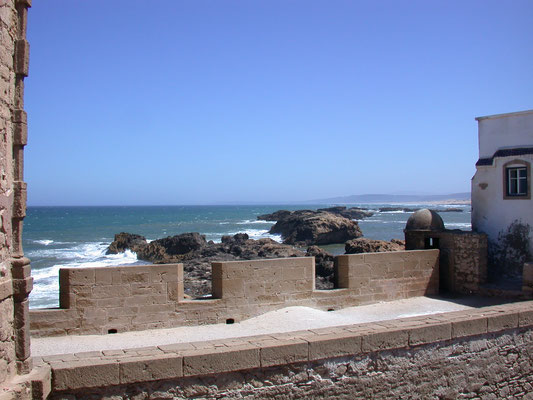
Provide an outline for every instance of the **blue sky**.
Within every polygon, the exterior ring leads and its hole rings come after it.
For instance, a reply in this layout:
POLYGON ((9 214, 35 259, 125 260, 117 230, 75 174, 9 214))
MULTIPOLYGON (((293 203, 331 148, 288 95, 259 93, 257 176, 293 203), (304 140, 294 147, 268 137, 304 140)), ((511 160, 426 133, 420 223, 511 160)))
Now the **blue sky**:
POLYGON ((468 191, 478 153, 476 116, 533 109, 533 23, 533 1, 429 1, 195 0, 185 1, 107 0, 73 1, 34 1, 29 16, 28 38, 31 46, 30 76, 26 80, 25 104, 29 115, 29 142, 25 152, 25 178, 29 186, 28 205, 213 204, 228 202, 276 202, 306 200, 365 193, 447 193, 468 191))

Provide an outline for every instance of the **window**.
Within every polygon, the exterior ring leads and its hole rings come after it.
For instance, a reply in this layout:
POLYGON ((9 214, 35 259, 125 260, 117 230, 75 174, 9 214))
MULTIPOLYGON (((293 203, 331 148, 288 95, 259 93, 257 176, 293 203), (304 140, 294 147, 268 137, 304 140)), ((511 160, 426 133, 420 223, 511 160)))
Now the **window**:
POLYGON ((530 174, 530 166, 527 162, 519 160, 515 160, 504 164, 504 199, 530 199, 530 183, 531 179, 530 174))
POLYGON ((517 167, 513 168, 506 168, 507 176, 507 196, 527 196, 527 169, 524 167, 517 167))

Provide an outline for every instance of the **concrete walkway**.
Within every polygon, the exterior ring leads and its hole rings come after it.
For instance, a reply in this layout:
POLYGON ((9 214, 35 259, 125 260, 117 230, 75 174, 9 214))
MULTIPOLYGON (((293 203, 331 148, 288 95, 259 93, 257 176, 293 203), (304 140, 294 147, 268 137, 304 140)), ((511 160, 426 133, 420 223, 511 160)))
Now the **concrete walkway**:
POLYGON ((428 315, 474 308, 502 303, 502 299, 474 297, 448 299, 444 298, 417 297, 400 300, 347 308, 336 311, 326 312, 307 307, 288 307, 237 323, 229 325, 224 324, 180 327, 175 328, 128 332, 106 335, 90 335, 31 338, 32 356, 44 356, 60 354, 69 354, 92 351, 127 349, 210 340, 234 338, 250 336, 347 325, 388 320, 413 316, 428 315))

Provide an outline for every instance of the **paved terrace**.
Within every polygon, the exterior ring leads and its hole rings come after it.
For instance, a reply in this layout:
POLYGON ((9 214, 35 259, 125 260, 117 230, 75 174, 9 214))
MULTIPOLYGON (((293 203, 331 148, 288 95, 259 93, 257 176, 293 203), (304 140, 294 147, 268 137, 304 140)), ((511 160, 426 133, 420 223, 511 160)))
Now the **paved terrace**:
POLYGON ((147 348, 154 347, 205 342, 238 338, 285 333, 296 333, 305 330, 326 330, 330 328, 411 317, 426 316, 455 311, 473 310, 478 308, 502 303, 502 299, 478 297, 445 298, 441 297, 416 297, 412 298, 361 306, 345 308, 340 310, 327 312, 307 307, 288 307, 233 324, 224 324, 193 326, 128 332, 104 335, 87 335, 32 338, 32 356, 47 359, 62 358, 53 356, 70 354, 147 348))

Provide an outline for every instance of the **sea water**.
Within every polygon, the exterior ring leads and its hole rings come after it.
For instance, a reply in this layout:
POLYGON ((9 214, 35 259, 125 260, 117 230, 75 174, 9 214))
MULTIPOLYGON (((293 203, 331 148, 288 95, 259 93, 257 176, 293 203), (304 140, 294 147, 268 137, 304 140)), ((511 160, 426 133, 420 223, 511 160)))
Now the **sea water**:
MULTIPOLYGON (((25 254, 31 261, 34 288, 30 295, 30 308, 58 307, 58 281, 59 269, 63 267, 87 267, 144 264, 132 251, 114 255, 105 254, 116 233, 125 232, 140 234, 151 240, 188 232, 198 232, 206 236, 207 240, 220 241, 222 236, 246 232, 251 239, 268 238, 281 242, 281 236, 268 233, 274 222, 256 220, 257 216, 283 209, 291 210, 324 208, 331 205, 252 205, 248 206, 159 206, 59 207, 28 207, 24 225, 23 243, 25 254)), ((411 213, 400 211, 377 212, 371 217, 358 222, 365 237, 373 239, 389 240, 393 238, 403 239, 403 229, 411 213)), ((450 207, 461 208, 463 212, 444 212, 440 214, 448 229, 470 230, 470 205, 432 205, 431 209, 442 210, 450 207)), ((389 204, 350 204, 349 207, 359 207, 374 210, 384 207, 397 207, 420 208, 429 206, 422 204, 389 204)), ((343 245, 323 246, 333 254, 343 254, 343 245)))

